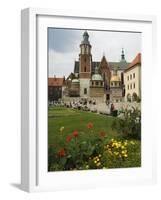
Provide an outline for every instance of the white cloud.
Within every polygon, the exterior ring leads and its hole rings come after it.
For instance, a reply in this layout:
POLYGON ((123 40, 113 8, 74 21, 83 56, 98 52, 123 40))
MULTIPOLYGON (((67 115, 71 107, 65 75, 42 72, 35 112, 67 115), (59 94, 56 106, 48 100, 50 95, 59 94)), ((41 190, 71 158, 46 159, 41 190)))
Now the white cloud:
POLYGON ((60 53, 56 52, 53 50, 49 50, 49 76, 51 77, 55 75, 59 77, 68 76, 70 72, 73 72, 74 66, 74 62, 77 57, 78 53, 79 52, 74 52, 60 53))
POLYGON ((122 32, 124 33, 116 32, 110 32, 98 31, 96 32, 89 32, 90 36, 90 40, 92 45, 92 49, 93 59, 100 60, 100 56, 101 58, 103 54, 104 53, 108 61, 114 61, 116 62, 120 60, 121 56, 121 49, 124 48, 125 52, 125 56, 127 61, 130 62, 133 60, 137 53, 141 52, 141 34, 139 33, 128 33, 122 32))
MULTIPOLYGON (((89 39, 92 46, 92 55, 93 61, 100 61, 104 53, 106 57, 107 61, 112 61, 117 62, 120 60, 121 56, 121 49, 124 48, 125 52, 125 57, 128 62, 131 62, 137 54, 137 53, 141 52, 141 33, 112 32, 104 31, 88 31, 89 35, 89 39)), ((74 69, 74 60, 78 60, 80 50, 79 46, 81 42, 82 39, 78 40, 78 33, 82 35, 84 31, 82 30, 78 31, 78 29, 75 33, 76 35, 77 33, 77 37, 73 37, 73 44, 69 48, 68 46, 68 51, 64 52, 65 51, 60 51, 58 52, 54 51, 54 47, 49 49, 49 76, 51 76, 55 75, 60 77, 65 76, 63 75, 68 76, 74 69)), ((58 35, 56 39, 62 41, 60 36, 58 35)), ((70 45, 65 43, 65 40, 63 40, 63 44, 66 45, 70 45)), ((70 35, 68 31, 68 33, 68 38, 70 35)), ((75 30, 72 30, 72 35, 74 31, 75 30)), ((63 37, 65 37, 65 31, 63 37)))

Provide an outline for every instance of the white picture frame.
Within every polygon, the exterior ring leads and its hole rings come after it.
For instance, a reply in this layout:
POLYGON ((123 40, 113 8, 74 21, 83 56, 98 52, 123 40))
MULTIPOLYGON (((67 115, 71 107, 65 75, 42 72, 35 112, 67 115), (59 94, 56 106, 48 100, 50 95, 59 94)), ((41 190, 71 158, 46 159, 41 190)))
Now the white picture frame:
POLYGON ((46 46, 44 37, 48 36, 42 31, 53 24, 60 27, 87 28, 107 29, 107 22, 111 30, 119 30, 139 31, 143 33, 143 47, 142 45, 143 58, 142 77, 143 81, 142 85, 143 91, 143 96, 148 97, 147 85, 148 81, 151 76, 151 72, 148 72, 152 64, 155 69, 156 43, 156 20, 155 16, 131 15, 116 14, 97 12, 57 10, 30 8, 22 10, 21 16, 21 100, 21 188, 26 191, 30 192, 41 191, 50 191, 68 189, 92 188, 101 187, 114 186, 122 184, 128 185, 143 184, 152 184, 156 182, 156 157, 155 132, 151 138, 149 134, 152 130, 153 118, 151 115, 153 109, 149 106, 153 98, 154 97, 144 98, 144 102, 142 103, 143 119, 143 128, 142 166, 140 169, 135 169, 95 170, 64 172, 47 172, 45 165, 47 164, 47 156, 46 127, 47 121, 43 120, 48 116, 44 114, 42 118, 42 114, 47 112, 47 99, 44 93, 47 89, 47 79, 46 72, 47 68, 40 66, 46 62, 47 52, 45 56, 46 46), (41 60, 38 59, 39 55, 43 55, 41 60), (44 105, 40 109, 40 104, 44 105), (146 64, 146 70, 144 67, 146 64), (40 87, 42 90, 40 93, 40 87), (42 42, 40 43, 40 38, 42 42))

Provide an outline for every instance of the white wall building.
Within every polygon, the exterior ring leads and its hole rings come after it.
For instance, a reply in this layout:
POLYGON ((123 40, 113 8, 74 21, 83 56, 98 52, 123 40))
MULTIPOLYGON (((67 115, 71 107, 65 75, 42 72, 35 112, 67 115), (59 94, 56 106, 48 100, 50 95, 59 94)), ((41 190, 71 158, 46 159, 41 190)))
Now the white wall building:
POLYGON ((141 99, 141 54, 139 53, 127 68, 124 72, 124 76, 125 92, 125 101, 135 101, 139 99, 141 99))

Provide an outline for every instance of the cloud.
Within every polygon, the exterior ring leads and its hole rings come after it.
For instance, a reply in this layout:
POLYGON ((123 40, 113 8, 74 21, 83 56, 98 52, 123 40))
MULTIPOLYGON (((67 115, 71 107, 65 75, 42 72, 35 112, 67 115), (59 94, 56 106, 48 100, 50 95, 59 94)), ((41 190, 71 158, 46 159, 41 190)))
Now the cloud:
POLYGON ((53 28, 49 28, 48 33, 49 34, 48 41, 49 49, 52 49, 57 52, 61 52, 74 51, 77 46, 79 45, 78 41, 80 40, 80 30, 64 29, 53 28))
MULTIPOLYGON (((68 76, 74 69, 74 60, 78 60, 80 50, 79 46, 82 40, 82 35, 84 30, 61 29, 49 28, 49 51, 48 49, 49 56, 49 76, 57 75, 62 77, 63 75, 68 76)), ((137 53, 141 52, 141 33, 114 32, 108 31, 92 31, 88 31, 89 35, 89 39, 92 46, 92 57, 93 61, 100 61, 104 53, 105 54, 107 61, 113 61, 118 62, 121 58, 121 49, 124 48, 125 52, 125 57, 128 62, 131 62, 137 54, 137 53)))
POLYGON ((65 53, 61 52, 57 52, 53 50, 50 49, 49 52, 49 77, 53 77, 55 75, 59 77, 67 76, 66 77, 71 73, 69 72, 73 72, 74 67, 74 63, 76 56, 77 58, 78 52, 69 52, 65 53))
POLYGON ((139 33, 116 32, 104 31, 100 31, 90 32, 89 30, 90 39, 92 46, 92 51, 93 59, 100 60, 100 56, 101 58, 104 53, 108 61, 114 61, 116 62, 120 60, 121 58, 121 49, 124 48, 126 60, 129 62, 135 57, 138 52, 141 52, 141 34, 139 33))

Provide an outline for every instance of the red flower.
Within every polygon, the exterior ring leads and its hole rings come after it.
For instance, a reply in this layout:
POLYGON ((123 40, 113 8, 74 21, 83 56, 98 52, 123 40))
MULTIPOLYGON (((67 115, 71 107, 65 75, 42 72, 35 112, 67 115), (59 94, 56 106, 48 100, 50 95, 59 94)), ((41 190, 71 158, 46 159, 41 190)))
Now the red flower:
POLYGON ((101 131, 100 134, 101 137, 105 137, 106 133, 103 131, 101 131))
POLYGON ((67 142, 70 142, 72 139, 71 135, 70 137, 69 135, 66 139, 67 142))
POLYGON ((79 136, 78 135, 78 131, 75 131, 71 134, 75 137, 79 136))
POLYGON ((58 156, 63 157, 65 156, 65 152, 64 148, 61 148, 58 152, 58 156))
POLYGON ((89 129, 93 128, 93 123, 90 122, 85 126, 89 129))

